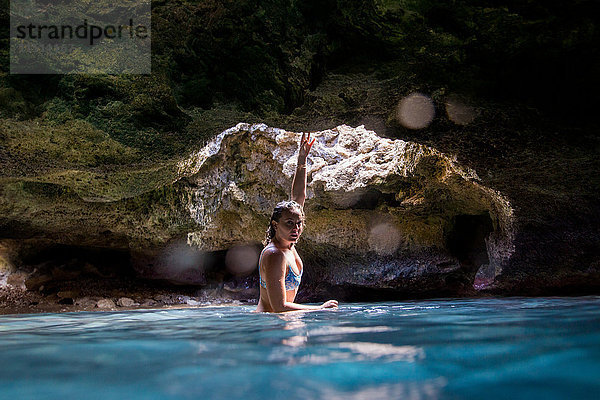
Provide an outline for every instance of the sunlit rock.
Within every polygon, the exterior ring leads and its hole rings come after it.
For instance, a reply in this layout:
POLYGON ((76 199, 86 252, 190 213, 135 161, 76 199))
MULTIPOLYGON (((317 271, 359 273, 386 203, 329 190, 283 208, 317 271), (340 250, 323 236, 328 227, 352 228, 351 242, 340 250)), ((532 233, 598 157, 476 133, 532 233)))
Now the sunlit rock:
POLYGON ((5 240, 0 242, 0 287, 7 285, 22 287, 24 288, 24 278, 20 274, 14 277, 16 270, 13 260, 18 249, 18 245, 13 241, 5 240))
POLYGON ((475 276, 474 285, 475 290, 481 290, 490 289, 494 287, 494 283, 496 278, 500 272, 497 267, 493 265, 485 264, 480 267, 475 276))

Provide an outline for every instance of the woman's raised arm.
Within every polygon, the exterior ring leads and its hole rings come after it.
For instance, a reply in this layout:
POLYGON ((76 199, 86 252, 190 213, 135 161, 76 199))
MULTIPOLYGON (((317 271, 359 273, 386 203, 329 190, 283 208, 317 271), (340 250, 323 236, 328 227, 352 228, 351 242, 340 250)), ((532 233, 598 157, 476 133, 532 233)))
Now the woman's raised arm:
POLYGON ((292 187, 291 199, 295 201, 303 207, 306 196, 306 182, 307 178, 306 163, 306 159, 315 140, 310 141, 310 132, 307 138, 304 132, 301 138, 296 171, 293 178, 292 187))

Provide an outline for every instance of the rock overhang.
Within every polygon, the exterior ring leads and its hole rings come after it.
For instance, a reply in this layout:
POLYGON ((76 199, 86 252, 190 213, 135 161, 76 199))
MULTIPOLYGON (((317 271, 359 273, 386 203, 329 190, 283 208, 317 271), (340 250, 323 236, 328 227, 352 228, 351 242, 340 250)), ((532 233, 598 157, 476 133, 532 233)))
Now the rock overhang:
MULTIPOLYGON (((307 198, 305 206, 308 223, 299 247, 329 283, 404 288, 412 281, 435 275, 445 276, 438 281, 440 288, 449 274, 463 273, 471 288, 476 273, 481 266, 488 272, 492 264, 498 272, 511 256, 512 240, 512 209, 508 200, 498 192, 482 184, 475 171, 459 164, 455 158, 418 143, 383 138, 361 126, 354 128, 344 125, 331 129, 310 134, 316 139, 307 161, 307 198), (473 251, 486 253, 485 264, 464 266, 465 258, 461 260, 448 245, 449 235, 455 234, 456 220, 470 215, 491 227, 473 251), (335 258, 341 252, 352 261, 341 268, 335 258), (332 257, 324 257, 318 252, 325 252, 332 257)), ((203 148, 178 164, 178 171, 186 186, 187 207, 198 228, 188 234, 188 245, 207 251, 221 250, 244 243, 258 243, 263 237, 274 204, 288 198, 295 167, 300 133, 269 127, 263 124, 252 125, 240 123, 217 136, 203 148)), ((478 289, 492 287, 497 273, 482 284, 480 279, 478 289)))
MULTIPOLYGON (((310 134, 316 140, 307 161, 308 184, 305 208, 308 224, 298 246, 308 268, 304 287, 316 293, 322 285, 397 290, 409 293, 455 294, 473 289, 474 280, 478 290, 492 289, 514 250, 513 213, 509 200, 500 193, 483 185, 475 171, 459 164, 455 158, 418 143, 383 138, 361 126, 354 128, 344 125, 310 134), (482 233, 467 240, 469 225, 482 233)), ((200 149, 180 160, 169 160, 169 168, 152 168, 135 179, 118 180, 118 185, 88 187, 92 182, 80 181, 72 189, 70 180, 48 183, 40 191, 30 178, 5 184, 2 195, 4 238, 27 239, 30 249, 37 240, 42 247, 58 245, 127 249, 130 253, 132 264, 142 276, 186 284, 205 285, 222 276, 256 274, 248 268, 248 258, 255 263, 274 204, 289 197, 301 133, 266 126, 241 123, 216 136, 200 149), (227 265, 228 272, 222 274, 228 254, 241 250, 245 257, 230 258, 229 265, 243 259, 243 267, 227 265)), ((114 171, 116 175, 129 175, 136 172, 114 171)))

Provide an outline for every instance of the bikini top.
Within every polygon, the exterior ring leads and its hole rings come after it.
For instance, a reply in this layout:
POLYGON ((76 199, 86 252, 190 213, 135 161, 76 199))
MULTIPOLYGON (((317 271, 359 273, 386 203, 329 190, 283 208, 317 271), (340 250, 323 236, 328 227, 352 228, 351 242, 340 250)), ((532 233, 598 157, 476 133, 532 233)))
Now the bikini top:
MULTIPOLYGON (((286 291, 294 290, 300 285, 301 279, 303 273, 303 269, 298 275, 294 272, 291 266, 288 261, 287 267, 288 271, 285 277, 285 287, 286 291)), ((259 260, 259 276, 260 286, 266 289, 266 281, 262 277, 260 273, 261 267, 260 269, 261 263, 262 255, 266 247, 261 253, 259 260)))

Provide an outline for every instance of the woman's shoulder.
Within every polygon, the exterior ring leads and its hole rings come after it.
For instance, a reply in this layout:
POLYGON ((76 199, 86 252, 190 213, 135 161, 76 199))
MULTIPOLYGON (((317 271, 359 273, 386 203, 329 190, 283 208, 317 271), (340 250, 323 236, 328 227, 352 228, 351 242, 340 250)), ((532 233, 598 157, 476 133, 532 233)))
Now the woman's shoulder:
POLYGON ((268 245, 263 249, 262 258, 264 261, 265 266, 274 265, 285 265, 286 258, 284 252, 280 249, 272 245, 268 245))

